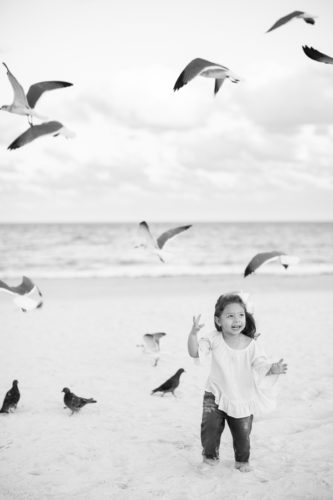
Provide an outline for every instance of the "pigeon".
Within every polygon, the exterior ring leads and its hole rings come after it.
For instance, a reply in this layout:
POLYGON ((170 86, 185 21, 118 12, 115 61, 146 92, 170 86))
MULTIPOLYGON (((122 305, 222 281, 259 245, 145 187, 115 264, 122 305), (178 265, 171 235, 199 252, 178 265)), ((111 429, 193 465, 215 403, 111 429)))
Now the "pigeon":
POLYGON ((294 11, 289 14, 281 18, 273 24, 273 26, 265 32, 267 33, 279 27, 293 19, 298 18, 303 19, 306 23, 311 24, 315 24, 315 18, 317 17, 302 11, 294 11))
POLYGON ((6 394, 6 395, 3 402, 2 408, 0 409, 0 413, 8 413, 12 410, 16 409, 18 401, 19 401, 20 397, 20 393, 18 387, 18 382, 17 380, 13 380, 12 387, 6 394))
POLYGON ((244 272, 244 278, 250 274, 255 272, 258 267, 265 263, 270 261, 279 260, 284 268, 287 269, 290 264, 295 264, 299 261, 298 257, 290 256, 280 251, 271 251, 259 253, 253 257, 247 266, 244 272))
POLYGON ((17 149, 27 144, 44 135, 52 135, 55 137, 59 135, 63 135, 67 138, 72 138, 76 135, 74 132, 66 128, 61 122, 57 121, 50 121, 37 125, 32 125, 24 132, 19 136, 9 145, 7 149, 12 150, 17 149))
POLYGON ((200 76, 215 79, 214 91, 214 95, 216 95, 223 83, 226 78, 228 78, 234 83, 238 83, 241 79, 230 71, 227 67, 209 61, 205 59, 199 58, 195 58, 186 66, 179 76, 173 88, 174 91, 178 90, 189 82, 197 76, 200 76))
POLYGON ((302 46, 302 48, 305 54, 310 58, 316 61, 328 64, 333 64, 333 58, 325 54, 320 52, 312 47, 309 47, 305 45, 306 46, 302 46))
POLYGON ((66 387, 61 391, 65 393, 64 398, 64 402, 67 407, 72 410, 72 414, 75 412, 77 412, 88 403, 97 403, 97 401, 92 398, 85 398, 77 396, 73 393, 71 392, 69 388, 66 387))
POLYGON ((185 371, 183 368, 179 368, 176 373, 161 385, 153 390, 152 390, 151 394, 153 394, 157 392, 162 392, 163 397, 166 393, 170 392, 175 396, 174 392, 175 390, 178 386, 180 382, 180 378, 181 374, 185 371))
POLYGON ((43 304, 42 294, 38 287, 37 287, 29 277, 23 276, 20 285, 16 286, 11 286, 7 285, 4 281, 0 280, 0 292, 2 291, 6 292, 15 296, 14 303, 24 312, 38 308, 41 308, 43 304))
POLYGON ((14 92, 14 97, 12 105, 3 105, 0 109, 12 113, 22 115, 26 115, 30 124, 32 125, 32 118, 35 117, 41 119, 45 118, 38 114, 34 109, 37 102, 43 93, 50 90, 72 86, 72 83, 61 81, 43 81, 31 85, 26 96, 23 88, 12 73, 10 71, 7 65, 3 63, 6 69, 9 80, 14 92))
POLYGON ((143 353, 146 354, 152 355, 154 357, 154 361, 153 366, 157 366, 159 360, 159 356, 160 348, 160 338, 161 338, 167 334, 163 332, 157 332, 155 333, 147 333, 143 335, 143 338, 144 344, 139 344, 138 347, 142 347, 143 349, 143 353))
POLYGON ((165 254, 162 249, 167 241, 171 238, 184 231, 189 229, 192 225, 187 225, 174 228, 164 232, 156 239, 152 235, 150 231, 149 227, 146 221, 142 221, 139 225, 139 230, 145 242, 136 247, 142 247, 149 250, 154 253, 158 256, 161 262, 165 262, 165 254))

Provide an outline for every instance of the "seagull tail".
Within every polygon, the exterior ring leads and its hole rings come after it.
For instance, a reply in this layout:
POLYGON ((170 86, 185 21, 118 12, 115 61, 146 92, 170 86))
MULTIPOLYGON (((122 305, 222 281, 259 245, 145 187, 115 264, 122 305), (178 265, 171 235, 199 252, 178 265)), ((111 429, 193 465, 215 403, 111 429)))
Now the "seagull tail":
POLYGON ((74 138, 76 136, 75 132, 65 127, 61 127, 63 128, 58 132, 63 135, 68 139, 71 138, 74 138))

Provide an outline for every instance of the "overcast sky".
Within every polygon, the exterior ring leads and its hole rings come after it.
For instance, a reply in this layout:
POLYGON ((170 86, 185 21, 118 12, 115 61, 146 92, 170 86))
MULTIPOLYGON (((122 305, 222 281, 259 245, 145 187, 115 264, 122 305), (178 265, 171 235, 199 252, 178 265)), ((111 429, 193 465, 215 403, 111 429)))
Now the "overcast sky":
MULTIPOLYGON (((25 221, 175 221, 190 222, 212 220, 333 220, 333 65, 322 64, 306 58, 301 45, 309 45, 333 57, 333 2, 329 0, 242 0, 56 0, 1 0, 1 58, 27 91, 33 82, 56 79, 72 82, 74 86, 45 94, 35 107, 41 114, 60 121, 77 134, 74 139, 47 136, 11 152, 6 147, 28 127, 26 117, 0 112, 0 222, 25 221), (227 80, 215 98, 212 79, 198 77, 177 92, 173 92, 173 85, 186 64, 198 56, 226 66, 243 79, 237 85, 227 80), (318 17, 314 26, 296 19, 270 33, 264 33, 275 21, 294 10, 303 10, 318 17)), ((12 90, 4 68, 0 67, 0 105, 12 103, 12 90)))

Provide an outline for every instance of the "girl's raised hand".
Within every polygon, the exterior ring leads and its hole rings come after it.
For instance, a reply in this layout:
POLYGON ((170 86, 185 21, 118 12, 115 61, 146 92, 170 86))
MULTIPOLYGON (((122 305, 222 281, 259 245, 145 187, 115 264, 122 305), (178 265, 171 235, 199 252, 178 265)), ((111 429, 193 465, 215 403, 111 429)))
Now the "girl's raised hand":
POLYGON ((270 370, 271 374, 285 374, 287 371, 287 364, 285 363, 283 363, 283 358, 276 363, 273 363, 270 370))
POLYGON ((204 325, 202 322, 200 325, 201 314, 200 314, 196 317, 197 316, 193 316, 193 320, 192 331, 194 333, 200 332, 199 331, 204 325))

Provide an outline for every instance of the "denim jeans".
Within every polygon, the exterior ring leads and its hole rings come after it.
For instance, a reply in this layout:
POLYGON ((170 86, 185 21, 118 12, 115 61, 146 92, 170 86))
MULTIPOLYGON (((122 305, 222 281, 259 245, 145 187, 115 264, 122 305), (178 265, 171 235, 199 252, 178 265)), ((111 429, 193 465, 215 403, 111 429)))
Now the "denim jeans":
POLYGON ((252 426, 253 415, 241 418, 237 418, 231 417, 224 412, 218 409, 218 406, 215 402, 215 398, 213 394, 209 392, 205 392, 203 402, 203 410, 201 428, 201 441, 203 449, 202 453, 206 458, 215 459, 219 459, 219 452, 221 436, 225 426, 225 421, 227 421, 229 427, 232 435, 235 461, 245 463, 249 461, 250 451, 250 434, 252 426))

